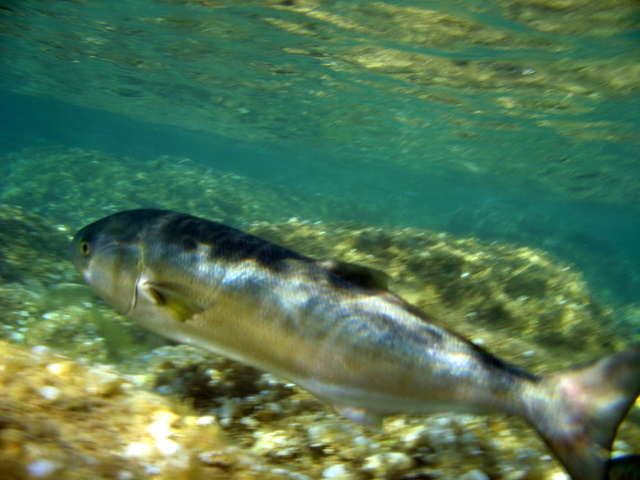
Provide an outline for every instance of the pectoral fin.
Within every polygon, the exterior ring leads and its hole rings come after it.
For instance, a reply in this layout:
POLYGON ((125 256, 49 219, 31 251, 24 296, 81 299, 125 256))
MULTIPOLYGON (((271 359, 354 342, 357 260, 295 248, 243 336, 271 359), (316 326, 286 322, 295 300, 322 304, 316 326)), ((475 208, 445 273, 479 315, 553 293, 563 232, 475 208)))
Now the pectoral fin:
POLYGON ((148 281, 138 283, 138 290, 139 294, 155 304, 169 312, 170 316, 181 322, 186 320, 203 311, 195 302, 181 294, 169 284, 160 284, 148 281))

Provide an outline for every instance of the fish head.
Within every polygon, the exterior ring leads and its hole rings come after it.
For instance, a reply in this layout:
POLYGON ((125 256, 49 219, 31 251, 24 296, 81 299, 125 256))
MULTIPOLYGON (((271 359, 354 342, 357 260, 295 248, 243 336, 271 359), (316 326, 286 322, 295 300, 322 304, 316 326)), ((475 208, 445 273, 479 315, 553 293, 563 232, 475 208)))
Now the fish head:
POLYGON ((76 233, 70 245, 70 255, 74 264, 91 288, 111 306, 122 314, 127 314, 135 307, 137 283, 141 273, 143 253, 140 242, 140 230, 123 216, 113 215, 86 226, 76 233))

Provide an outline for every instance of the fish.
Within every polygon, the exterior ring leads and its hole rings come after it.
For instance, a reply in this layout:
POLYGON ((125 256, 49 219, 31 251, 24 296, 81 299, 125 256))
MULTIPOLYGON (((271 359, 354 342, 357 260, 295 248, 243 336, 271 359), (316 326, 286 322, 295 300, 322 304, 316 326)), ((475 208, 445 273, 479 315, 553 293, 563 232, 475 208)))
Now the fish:
POLYGON ((282 377, 302 387, 352 421, 369 428, 380 427, 384 416, 403 413, 464 412, 479 414, 499 412, 524 418, 547 444, 573 480, 605 480, 612 445, 619 425, 640 395, 640 346, 633 346, 592 363, 546 376, 534 374, 499 358, 442 325, 438 319, 414 307, 390 290, 385 273, 336 260, 314 259, 220 223, 168 210, 136 209, 112 214, 79 230, 70 244, 70 257, 85 280, 106 303, 144 327, 171 340, 196 346, 282 377))

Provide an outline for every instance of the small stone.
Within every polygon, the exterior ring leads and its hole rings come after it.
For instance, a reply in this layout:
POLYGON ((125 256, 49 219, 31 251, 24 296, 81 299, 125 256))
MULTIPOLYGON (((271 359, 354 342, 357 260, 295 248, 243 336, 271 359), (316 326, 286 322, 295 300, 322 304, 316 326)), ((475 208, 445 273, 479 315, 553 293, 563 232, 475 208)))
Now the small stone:
POLYGON ((45 346, 37 345, 39 346, 34 346, 31 350, 32 353, 36 355, 41 356, 48 355, 51 351, 51 349, 45 346))
POLYGON ((133 442, 126 447, 125 452, 125 456, 138 457, 148 457, 152 455, 153 451, 153 447, 148 444, 140 442, 133 442))
POLYGON ((257 440, 253 446, 252 451, 260 455, 276 458, 291 458, 298 454, 300 449, 296 439, 291 436, 290 432, 281 430, 266 433, 258 432, 255 433, 257 440))
POLYGON ((198 454, 198 458, 204 465, 214 466, 225 469, 229 468, 233 465, 233 461, 227 453, 223 451, 211 451, 198 454))
POLYGON ((61 393, 60 389, 57 388, 52 386, 44 386, 38 389, 38 393, 44 398, 52 401, 57 399, 60 397, 61 393))
POLYGON ((359 435, 357 431, 349 424, 342 422, 337 423, 332 422, 330 423, 322 423, 310 426, 307 431, 309 438, 309 443, 313 448, 322 450, 323 454, 336 454, 345 459, 362 459, 368 455, 371 449, 371 440, 364 436, 359 435))
POLYGON ((395 475, 414 466, 414 460, 409 456, 400 452, 387 452, 383 453, 377 454, 368 457, 364 460, 364 464, 362 470, 372 474, 377 477, 383 477, 395 475))
POLYGON ((354 478, 351 474, 347 471, 345 465, 338 464, 327 468, 323 471, 322 476, 323 478, 335 480, 350 480, 354 478))
POLYGON ((216 422, 216 417, 211 415, 207 415, 203 416, 197 418, 196 424, 201 426, 215 424, 216 422))
POLYGON ((156 441, 156 446, 163 454, 168 455, 173 455, 180 450, 180 445, 173 441, 167 438, 163 438, 156 441))
POLYGON ((155 440, 165 439, 171 435, 171 428, 168 422, 161 420, 157 420, 150 425, 147 430, 155 440))
POLYGON ((460 480, 490 480, 487 474, 479 470, 475 469, 466 473, 460 477, 460 480))
POLYGON ((27 471, 31 477, 42 479, 52 478, 52 476, 62 468, 62 465, 56 462, 44 459, 40 460, 37 460, 31 463, 27 467, 27 471))
POLYGON ((122 392, 122 385, 127 382, 122 378, 113 372, 111 372, 101 368, 96 368, 91 370, 91 381, 86 388, 87 393, 105 397, 117 394, 122 392))
POLYGON ((419 427, 411 429, 402 436, 402 444, 404 448, 408 451, 418 449, 422 447, 429 446, 430 442, 430 437, 429 430, 423 426, 419 426, 419 427))
POLYGON ((71 361, 62 361, 64 362, 52 363, 47 365, 46 367, 49 372, 55 375, 60 376, 66 376, 73 372, 76 368, 76 364, 71 361))

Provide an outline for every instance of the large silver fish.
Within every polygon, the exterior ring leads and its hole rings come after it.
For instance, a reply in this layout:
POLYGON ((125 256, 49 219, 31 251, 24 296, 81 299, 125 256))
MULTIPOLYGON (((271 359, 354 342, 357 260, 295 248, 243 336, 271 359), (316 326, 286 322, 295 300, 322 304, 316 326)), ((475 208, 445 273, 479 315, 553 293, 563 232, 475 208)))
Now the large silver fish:
POLYGON ((385 414, 445 411, 484 412, 498 411, 523 417, 538 431, 574 480, 604 480, 611 446, 619 424, 640 394, 640 348, 632 348, 585 367, 545 377, 537 376, 500 360, 464 338, 440 326, 429 317, 387 290, 383 273, 339 262, 320 262, 224 225, 176 212, 144 209, 120 212, 98 221, 77 232, 70 249, 75 265, 99 295, 122 314, 129 315, 146 328, 173 340, 194 345, 273 373, 300 385, 355 422, 374 426, 385 414))

